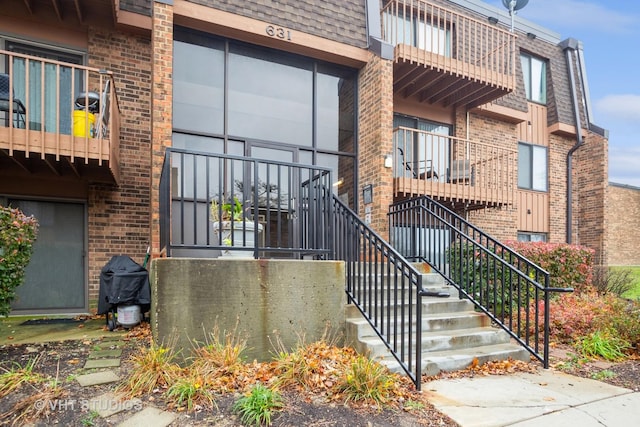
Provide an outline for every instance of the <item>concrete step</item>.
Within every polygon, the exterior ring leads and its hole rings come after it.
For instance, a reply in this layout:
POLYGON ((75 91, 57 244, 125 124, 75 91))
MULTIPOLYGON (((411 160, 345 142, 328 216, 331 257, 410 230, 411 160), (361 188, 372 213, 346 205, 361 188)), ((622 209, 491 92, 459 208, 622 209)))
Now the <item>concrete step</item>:
MULTIPOLYGON (((441 313, 462 312, 473 311, 474 305, 468 300, 463 300, 456 298, 452 298, 422 297, 422 306, 423 314, 434 314, 441 313)), ((358 318, 362 316, 358 308, 352 304, 346 306, 346 318, 358 318)), ((383 313, 387 306, 389 306, 387 299, 383 300, 378 300, 377 304, 373 305, 379 312, 383 313)), ((408 306, 408 302, 404 304, 399 302, 397 306, 400 307, 404 305, 406 309, 408 306)))
MULTIPOLYGON (((368 271, 354 272, 352 279, 356 281, 360 280, 365 281, 371 280, 374 283, 385 283, 389 282, 393 283, 396 279, 393 269, 388 275, 386 270, 382 271, 378 270, 379 271, 368 271)), ((444 286, 446 282, 440 274, 436 273, 423 273, 422 278, 423 286, 444 286)), ((400 276, 398 276, 398 281, 400 280, 400 276)))
MULTIPOLYGON (((422 319, 422 332, 447 331, 474 328, 487 327, 491 324, 490 319, 482 313, 471 311, 460 312, 427 314, 423 314, 422 319)), ((362 316, 359 318, 351 318, 346 321, 347 336, 351 339, 360 339, 368 337, 376 337, 377 335, 367 320, 362 316)), ((405 318, 403 323, 402 319, 397 319, 399 324, 397 326, 393 317, 389 319, 383 317, 377 320, 386 333, 388 322, 389 324, 390 334, 394 334, 396 330, 401 330, 402 326, 406 329, 410 326, 415 331, 415 323, 414 319, 405 318)))
MULTIPOLYGON (((431 376, 436 375, 442 371, 452 371, 464 369, 472 364, 476 358, 479 365, 492 361, 503 360, 510 358, 515 360, 530 361, 530 354, 522 347, 516 344, 508 343, 500 344, 464 349, 459 349, 436 352, 423 353, 422 362, 422 374, 431 376)), ((399 364, 395 359, 384 358, 379 360, 380 363, 386 366, 393 372, 404 373, 399 364)))
MULTIPOLYGON (((510 343, 510 336, 504 331, 500 329, 492 327, 483 327, 481 328, 473 328, 442 332, 423 332, 421 338, 423 354, 427 355, 432 353, 453 350, 467 349, 478 347, 510 343)), ((359 350, 368 351, 370 358, 388 358, 393 357, 387 347, 378 336, 361 338, 359 341, 362 346, 359 350)), ((408 344, 404 343, 404 350, 408 352, 408 344)))
MULTIPOLYGON (((473 363, 475 359, 481 364, 491 361, 510 358, 529 361, 530 353, 522 347, 510 341, 509 335, 501 329, 492 327, 490 318, 482 313, 474 311, 474 306, 470 301, 458 299, 458 291, 447 284, 441 275, 430 272, 429 266, 420 265, 416 267, 423 273, 422 278, 423 288, 436 292, 449 292, 449 298, 425 297, 420 298, 422 310, 421 338, 422 352, 422 374, 435 375, 441 371, 451 371, 465 368, 473 363)), ((393 343, 393 335, 398 328, 411 329, 415 338, 415 320, 406 317, 402 318, 402 313, 408 313, 410 307, 415 311, 416 295, 412 294, 412 308, 408 302, 410 285, 405 281, 405 293, 396 291, 394 277, 387 278, 386 267, 379 267, 375 274, 363 272, 361 279, 356 276, 356 283, 364 289, 373 291, 362 304, 379 324, 383 335, 389 333, 389 342, 393 343), (394 307, 393 311, 388 310, 390 306, 394 307)), ((378 360, 395 372, 402 372, 400 365, 393 357, 390 351, 369 323, 353 304, 347 306, 346 315, 346 334, 348 342, 359 352, 378 360)), ((398 343, 397 353, 402 349, 408 352, 409 342, 398 343)), ((355 295, 360 296, 357 292, 359 288, 354 287, 355 295)))

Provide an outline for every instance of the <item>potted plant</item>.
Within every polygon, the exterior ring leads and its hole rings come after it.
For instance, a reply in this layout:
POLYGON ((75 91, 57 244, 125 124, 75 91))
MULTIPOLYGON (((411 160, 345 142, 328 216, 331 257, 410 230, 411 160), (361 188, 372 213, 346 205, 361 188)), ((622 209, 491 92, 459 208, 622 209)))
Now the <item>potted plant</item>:
POLYGON ((220 205, 217 198, 212 199, 210 207, 210 212, 214 233, 218 238, 218 244, 225 246, 242 247, 247 247, 253 249, 248 251, 222 250, 222 256, 245 257, 253 257, 253 250, 255 243, 255 231, 257 226, 258 234, 262 232, 264 226, 246 218, 245 218, 242 204, 238 198, 236 197, 220 205))

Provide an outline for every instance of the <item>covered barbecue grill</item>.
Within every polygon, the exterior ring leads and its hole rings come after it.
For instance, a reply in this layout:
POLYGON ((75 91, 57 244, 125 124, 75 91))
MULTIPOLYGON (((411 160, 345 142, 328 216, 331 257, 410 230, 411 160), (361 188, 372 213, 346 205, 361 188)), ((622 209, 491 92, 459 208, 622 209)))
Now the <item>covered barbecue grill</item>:
MULTIPOLYGON (((139 306, 139 312, 144 313, 149 310, 151 300, 148 273, 146 269, 134 261, 129 256, 119 255, 114 257, 101 269, 98 308, 97 314, 106 314, 106 322, 110 331, 116 327, 116 319, 115 314, 117 308, 120 315, 120 309, 139 306), (111 312, 111 319, 108 317, 111 312)), ((118 321, 124 326, 134 326, 118 321)))

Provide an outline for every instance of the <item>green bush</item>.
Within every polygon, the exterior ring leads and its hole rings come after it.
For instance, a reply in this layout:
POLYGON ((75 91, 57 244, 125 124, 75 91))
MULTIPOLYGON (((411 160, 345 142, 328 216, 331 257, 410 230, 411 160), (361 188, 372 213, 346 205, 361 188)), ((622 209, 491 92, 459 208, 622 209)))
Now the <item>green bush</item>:
POLYGON ((447 253, 450 269, 450 276, 463 290, 475 300, 496 314, 509 314, 514 307, 507 307, 509 301, 516 302, 519 298, 512 298, 518 291, 512 287, 512 281, 515 288, 524 283, 515 276, 508 273, 508 269, 495 257, 485 252, 479 251, 474 243, 458 242, 450 246, 447 253))
POLYGON ((560 288, 572 288, 577 292, 591 292, 594 269, 593 264, 594 251, 589 248, 575 245, 546 243, 542 242, 506 242, 509 247, 550 273, 550 286, 560 288))
POLYGON ((10 305, 15 297, 15 290, 24 280, 25 269, 29 262, 33 251, 33 244, 37 235, 38 223, 34 217, 24 215, 20 210, 0 206, 0 315, 7 316, 11 309, 10 305))

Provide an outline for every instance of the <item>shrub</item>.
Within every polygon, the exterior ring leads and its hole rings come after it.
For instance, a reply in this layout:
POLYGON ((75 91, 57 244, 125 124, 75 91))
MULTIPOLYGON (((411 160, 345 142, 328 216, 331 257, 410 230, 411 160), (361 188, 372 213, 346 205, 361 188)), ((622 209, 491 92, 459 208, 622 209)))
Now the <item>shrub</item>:
POLYGON ((599 266, 594 269, 593 284, 598 293, 603 294, 612 293, 620 297, 634 287, 633 278, 630 269, 617 269, 615 270, 605 266, 599 266))
POLYGON ((593 278, 593 263, 594 251, 589 248, 575 245, 546 243, 542 242, 507 242, 509 246, 517 252, 550 273, 550 286, 560 288, 572 288, 577 292, 590 292, 593 278))
POLYGON ((15 289, 23 283, 25 270, 31 258, 34 242, 37 234, 38 224, 34 217, 24 215, 20 210, 0 206, 0 315, 7 316, 11 309, 10 305, 15 297, 15 289))
POLYGON ((447 252, 450 269, 450 276, 468 295, 485 307, 497 314, 510 313, 513 308, 508 306, 509 302, 519 301, 518 297, 513 297, 515 290, 512 285, 516 288, 523 283, 514 276, 510 275, 501 261, 497 258, 486 252, 479 251, 475 244, 458 242, 450 246, 447 252))
POLYGON ((629 301, 618 298, 608 298, 611 300, 609 314, 600 321, 602 328, 610 328, 616 331, 620 337, 627 341, 632 346, 638 349, 640 342, 640 302, 636 301, 629 301))

